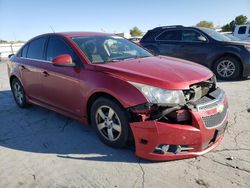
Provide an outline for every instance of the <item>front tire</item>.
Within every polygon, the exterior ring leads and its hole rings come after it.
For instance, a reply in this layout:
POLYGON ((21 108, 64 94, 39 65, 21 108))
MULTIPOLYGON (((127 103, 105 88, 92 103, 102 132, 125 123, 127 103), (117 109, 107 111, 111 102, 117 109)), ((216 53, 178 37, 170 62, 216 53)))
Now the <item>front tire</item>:
POLYGON ((213 70, 217 77, 218 78, 224 80, 234 80, 239 78, 240 77, 241 69, 240 62, 236 59, 232 57, 228 56, 226 56, 217 60, 214 65, 213 70))
POLYGON ((127 115, 125 110, 116 102, 108 98, 105 98, 101 97, 96 100, 93 104, 91 108, 91 122, 100 140, 111 147, 120 148, 125 146, 128 140, 129 136, 129 125, 127 115))
POLYGON ((25 108, 29 106, 27 102, 25 92, 23 87, 20 81, 16 78, 14 78, 11 83, 11 88, 16 104, 21 108, 25 108))

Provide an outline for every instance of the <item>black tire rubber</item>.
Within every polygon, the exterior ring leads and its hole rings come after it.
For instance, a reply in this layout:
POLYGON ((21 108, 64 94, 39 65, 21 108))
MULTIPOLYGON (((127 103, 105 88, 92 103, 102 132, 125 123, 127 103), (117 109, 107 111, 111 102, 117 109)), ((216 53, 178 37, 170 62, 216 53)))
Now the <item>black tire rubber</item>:
POLYGON ((17 105, 21 108, 26 108, 30 106, 26 99, 26 97, 24 89, 20 81, 16 78, 14 78, 11 83, 11 88, 13 96, 17 105), (14 93, 14 92, 13 88, 15 83, 18 83, 19 84, 21 89, 23 93, 24 99, 23 97, 23 101, 22 103, 18 102, 18 101, 14 93))
POLYGON ((128 120, 128 116, 125 110, 116 102, 108 98, 100 97, 92 104, 91 109, 91 123, 95 130, 98 136, 102 142, 112 147, 116 148, 120 148, 125 147, 130 136, 130 130, 128 120), (122 129, 120 137, 117 140, 113 141, 107 140, 99 131, 97 127, 97 124, 95 116, 98 109, 98 108, 103 105, 105 105, 111 107, 115 112, 119 118, 121 123, 121 127, 122 129))
POLYGON ((235 80, 240 78, 241 70, 241 65, 240 63, 236 58, 228 56, 223 56, 225 57, 222 57, 217 60, 216 61, 213 67, 213 69, 212 69, 217 78, 223 80, 235 80), (226 78, 225 77, 221 77, 217 71, 217 67, 219 63, 220 62, 224 60, 229 60, 234 63, 235 67, 235 72, 233 73, 234 74, 226 78))

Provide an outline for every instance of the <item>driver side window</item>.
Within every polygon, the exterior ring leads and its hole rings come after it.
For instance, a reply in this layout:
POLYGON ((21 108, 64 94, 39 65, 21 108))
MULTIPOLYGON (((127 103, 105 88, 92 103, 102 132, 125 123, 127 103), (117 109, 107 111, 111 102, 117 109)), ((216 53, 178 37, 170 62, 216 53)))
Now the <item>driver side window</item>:
POLYGON ((71 48, 64 40, 59 37, 51 36, 48 43, 46 59, 47 61, 51 61, 56 57, 63 54, 69 54, 72 58, 73 62, 78 62, 78 58, 77 56, 71 48))
POLYGON ((199 41, 198 37, 202 35, 201 34, 193 30, 183 30, 182 33, 182 41, 185 42, 199 42, 199 41))

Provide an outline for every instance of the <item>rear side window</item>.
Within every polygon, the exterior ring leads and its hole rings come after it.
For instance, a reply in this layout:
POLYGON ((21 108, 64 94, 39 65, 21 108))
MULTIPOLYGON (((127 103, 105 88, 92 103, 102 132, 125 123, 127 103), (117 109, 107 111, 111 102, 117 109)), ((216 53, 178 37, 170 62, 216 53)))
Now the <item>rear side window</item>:
POLYGON ((246 26, 241 26, 240 28, 239 26, 238 34, 245 34, 246 32, 246 26))
POLYGON ((27 57, 28 45, 24 46, 24 48, 22 50, 21 57, 27 57))
POLYGON ((182 41, 187 42, 195 42, 199 41, 198 38, 200 35, 199 33, 193 30, 183 30, 182 35, 182 41))
POLYGON ((46 37, 43 37, 36 39, 30 42, 27 54, 27 58, 36 59, 43 60, 44 58, 43 53, 44 55, 44 49, 47 37, 46 39, 46 37))
POLYGON ((69 45, 61 38, 60 37, 56 37, 52 36, 49 40, 47 50, 47 55, 46 59, 47 61, 51 61, 56 57, 60 55, 65 54, 71 55, 73 61, 76 62, 78 61, 77 56, 73 51, 69 45))
POLYGON ((177 41, 181 40, 181 31, 179 30, 168 30, 170 31, 165 31, 159 35, 156 39, 157 40, 172 41, 177 41))

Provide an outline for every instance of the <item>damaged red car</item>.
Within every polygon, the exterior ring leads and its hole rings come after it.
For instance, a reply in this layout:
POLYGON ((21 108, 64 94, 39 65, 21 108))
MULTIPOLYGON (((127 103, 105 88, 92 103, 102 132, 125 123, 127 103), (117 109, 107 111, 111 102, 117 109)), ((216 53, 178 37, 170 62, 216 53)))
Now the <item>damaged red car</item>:
POLYGON ((210 70, 198 64, 183 60, 164 56, 155 56, 136 44, 116 35, 102 33, 84 32, 73 32, 69 33, 60 33, 46 34, 33 38, 22 47, 17 54, 12 56, 8 65, 9 79, 14 98, 18 106, 23 108, 31 104, 39 105, 78 120, 85 124, 91 124, 102 141, 111 147, 124 147, 130 142, 134 142, 137 156, 151 160, 173 160, 193 157, 201 155, 215 148, 222 140, 227 123, 228 109, 228 103, 224 91, 216 86, 216 78, 210 70))

